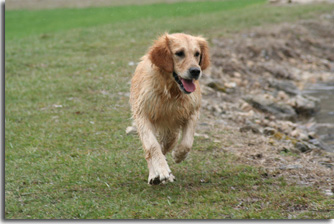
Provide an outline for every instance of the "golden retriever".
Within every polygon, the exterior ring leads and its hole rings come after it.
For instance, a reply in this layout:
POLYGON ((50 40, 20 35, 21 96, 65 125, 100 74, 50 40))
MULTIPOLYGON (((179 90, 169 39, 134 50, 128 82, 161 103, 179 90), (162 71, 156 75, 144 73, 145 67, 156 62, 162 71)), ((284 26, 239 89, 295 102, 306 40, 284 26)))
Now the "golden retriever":
POLYGON ((203 38, 180 33, 170 34, 166 33, 157 39, 146 55, 143 56, 135 71, 134 75, 131 81, 130 100, 134 121, 140 138, 142 142, 149 171, 148 184, 155 185, 162 183, 172 182, 176 179, 172 174, 165 157, 166 153, 172 150, 172 156, 175 162, 178 163, 184 160, 192 147, 194 138, 195 126, 198 119, 201 102, 201 92, 198 79, 201 77, 203 70, 207 69, 210 63, 208 46, 207 41, 203 38), (182 136, 180 142, 177 147, 179 135, 182 130, 182 136))

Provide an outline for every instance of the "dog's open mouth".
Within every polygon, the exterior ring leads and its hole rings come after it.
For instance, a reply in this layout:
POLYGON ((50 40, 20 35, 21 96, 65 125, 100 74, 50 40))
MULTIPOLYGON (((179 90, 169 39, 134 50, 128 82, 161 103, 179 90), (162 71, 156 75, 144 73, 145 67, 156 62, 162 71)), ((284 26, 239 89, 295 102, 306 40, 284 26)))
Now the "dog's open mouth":
POLYGON ((174 72, 173 71, 173 75, 175 80, 179 85, 182 90, 187 94, 189 94, 195 91, 196 87, 193 79, 189 80, 191 79, 184 79, 179 76, 174 72))

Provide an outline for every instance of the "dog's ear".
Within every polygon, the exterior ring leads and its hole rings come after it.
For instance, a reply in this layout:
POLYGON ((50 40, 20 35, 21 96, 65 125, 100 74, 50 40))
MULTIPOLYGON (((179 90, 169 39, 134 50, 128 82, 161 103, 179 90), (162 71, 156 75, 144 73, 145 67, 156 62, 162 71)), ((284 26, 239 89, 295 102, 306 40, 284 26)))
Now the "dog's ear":
POLYGON ((207 42, 204 38, 200 37, 197 37, 198 41, 201 51, 200 60, 199 64, 202 70, 204 70, 209 67, 210 63, 210 59, 208 43, 207 42))
POLYGON ((149 51, 149 58, 153 64, 167 72, 171 73, 174 69, 172 54, 169 48, 169 43, 168 34, 164 34, 159 38, 155 42, 154 44, 149 51))

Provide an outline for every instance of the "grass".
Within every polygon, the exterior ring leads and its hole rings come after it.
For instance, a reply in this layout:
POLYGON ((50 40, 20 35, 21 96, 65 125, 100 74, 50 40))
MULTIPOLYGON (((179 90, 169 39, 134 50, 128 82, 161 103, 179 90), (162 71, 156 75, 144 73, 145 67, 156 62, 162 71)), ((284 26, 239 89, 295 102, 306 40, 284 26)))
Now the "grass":
POLYGON ((230 0, 226 1, 215 1, 208 3, 203 1, 194 3, 192 2, 181 2, 174 4, 159 4, 131 6, 105 7, 97 8, 69 9, 60 9, 37 11, 24 11, 20 10, 16 11, 10 11, 6 17, 9 22, 6 26, 8 33, 8 38, 21 37, 33 34, 40 34, 44 32, 55 32, 80 27, 91 27, 106 24, 111 24, 117 22, 124 22, 133 21, 139 19, 158 19, 176 17, 180 19, 198 14, 206 14, 224 10, 225 11, 229 11, 233 9, 238 9, 246 7, 249 5, 266 2, 263 0, 254 0, 250 1, 246 0, 239 0, 237 1, 230 0))
POLYGON ((334 218, 332 198, 326 197, 313 188, 300 187, 287 183, 284 179, 271 176, 261 169, 238 164, 235 157, 224 152, 219 144, 197 137, 190 159, 181 164, 175 164, 168 158, 172 170, 177 179, 176 183, 160 186, 149 187, 146 182, 148 173, 138 137, 125 135, 125 128, 131 124, 128 100, 129 80, 135 68, 128 62, 137 61, 157 35, 166 31, 201 34, 209 38, 226 35, 255 26, 265 26, 281 22, 288 22, 310 17, 333 10, 333 6, 324 4, 297 6, 269 6, 263 1, 225 1, 209 3, 200 2, 102 8, 42 10, 38 11, 6 11, 5 118, 5 219, 146 219, 209 218, 213 219, 270 218, 334 218))

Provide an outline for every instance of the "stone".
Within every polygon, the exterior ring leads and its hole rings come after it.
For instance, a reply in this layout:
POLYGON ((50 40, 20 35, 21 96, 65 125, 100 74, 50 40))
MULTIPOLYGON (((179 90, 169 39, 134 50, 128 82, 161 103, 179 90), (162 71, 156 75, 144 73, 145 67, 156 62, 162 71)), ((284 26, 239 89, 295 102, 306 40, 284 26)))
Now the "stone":
POLYGON ((209 136, 206 134, 195 133, 194 136, 197 137, 202 137, 206 139, 209 139, 209 136))
POLYGON ((264 128, 263 133, 263 134, 267 136, 271 136, 275 134, 276 132, 277 131, 273 128, 268 127, 264 128))
POLYGON ((292 96, 298 95, 300 92, 296 85, 291 81, 285 80, 280 80, 272 79, 267 82, 269 82, 269 86, 281 91, 283 91, 289 95, 292 96))
POLYGON ((301 165, 287 165, 285 166, 281 166, 280 169, 283 170, 298 169, 300 169, 304 167, 301 165))
POLYGON ((224 86, 228 88, 236 88, 237 84, 234 82, 227 82, 229 83, 225 83, 224 86))
POLYGON ((330 146, 321 141, 320 139, 316 138, 314 139, 310 139, 309 142, 316 147, 320 148, 321 149, 329 152, 333 152, 330 146))
POLYGON ((272 99, 263 95, 248 95, 250 96, 245 96, 243 99, 255 108, 263 112, 270 113, 275 116, 279 119, 294 120, 296 119, 297 115, 294 109, 289 105, 280 102, 276 102, 272 99))
POLYGON ((288 103, 292 106, 298 115, 307 116, 311 116, 318 112, 320 109, 319 99, 310 96, 304 95, 298 95, 290 99, 288 103))
POLYGON ((300 139, 305 141, 309 139, 309 136, 308 135, 304 133, 300 133, 299 137, 300 139))
POLYGON ((241 76, 242 75, 238 72, 234 72, 233 76, 234 74, 234 77, 240 78, 241 76))
POLYGON ((299 137, 300 133, 298 129, 293 130, 290 134, 291 136, 296 138, 299 137))
POLYGON ((253 107, 249 104, 245 102, 241 104, 240 108, 244 111, 250 111, 252 108, 253 107))
POLYGON ((227 88, 225 87, 223 87, 225 86, 221 84, 216 82, 210 82, 206 85, 209 87, 216 90, 217 91, 223 92, 225 93, 227 92, 227 88))
POLYGON ((314 139, 318 137, 316 132, 312 131, 308 133, 308 138, 310 139, 314 139))
POLYGON ((299 150, 299 151, 303 153, 308 152, 312 150, 308 144, 304 142, 298 142, 295 144, 295 148, 299 150))
POLYGON ((325 192, 325 195, 329 196, 333 196, 334 194, 334 189, 333 191, 334 188, 330 190, 325 190, 324 194, 325 192))
POLYGON ((289 96, 283 91, 278 91, 277 96, 279 100, 283 100, 284 101, 289 99, 289 96))
POLYGON ((241 132, 246 132, 251 131, 256 134, 257 134, 261 133, 258 127, 254 125, 246 125, 242 127, 238 130, 241 132))
POLYGON ((131 134, 136 134, 137 132, 137 130, 135 126, 128 126, 126 129, 126 134, 130 135, 131 134))

